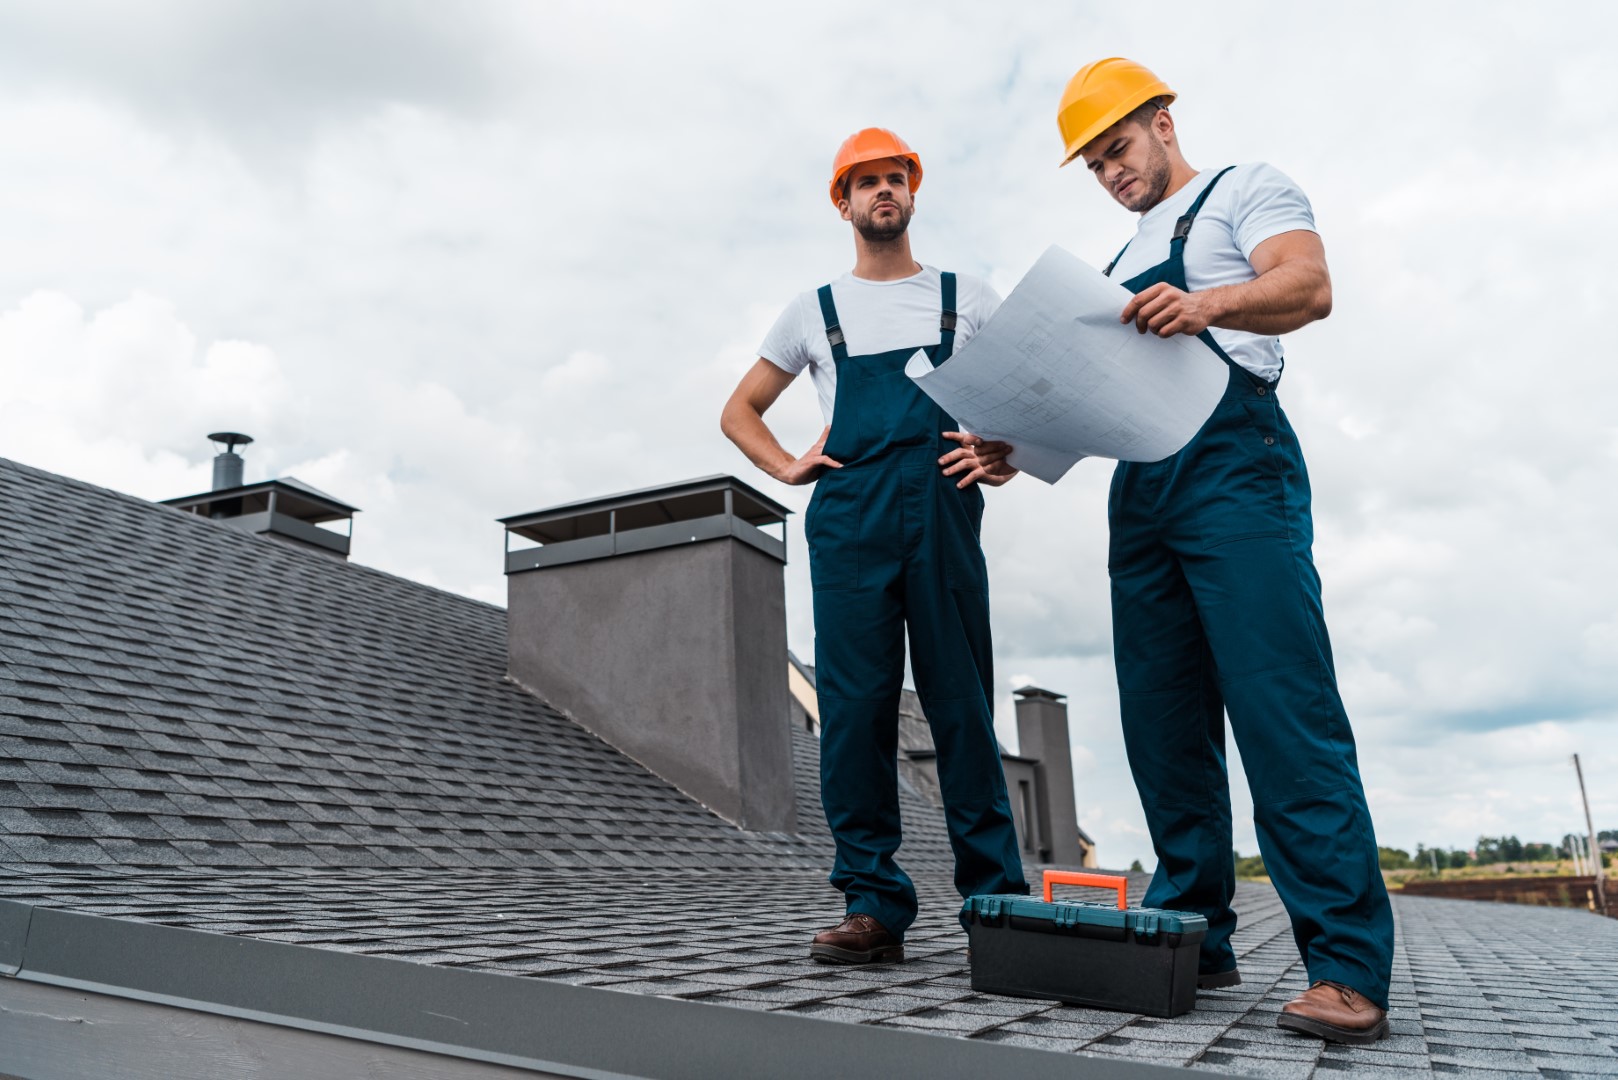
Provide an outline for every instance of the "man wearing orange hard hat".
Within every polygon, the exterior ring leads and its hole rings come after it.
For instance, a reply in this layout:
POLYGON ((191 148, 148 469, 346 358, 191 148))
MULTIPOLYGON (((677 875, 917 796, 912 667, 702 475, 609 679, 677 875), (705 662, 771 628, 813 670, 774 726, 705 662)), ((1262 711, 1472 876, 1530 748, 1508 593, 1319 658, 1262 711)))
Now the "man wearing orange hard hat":
POLYGON ((1279 1025, 1339 1042, 1369 1043, 1385 1036, 1394 929, 1349 723, 1338 689, 1311 548, 1310 485, 1298 442, 1276 396, 1285 357, 1279 336, 1328 315, 1332 287, 1310 204, 1296 183, 1262 162, 1200 171, 1186 164, 1169 107, 1177 95, 1153 73, 1128 59, 1108 58, 1084 66, 1068 83, 1057 112, 1065 165, 1080 161, 1119 204, 1140 215, 1137 233, 1105 271, 1134 293, 1119 318, 1157 336, 1195 335, 1227 364, 1229 381, 1221 403, 1188 445, 1162 462, 1118 464, 1109 498, 1109 552, 1116 665, 1126 746, 1159 862, 1143 905, 1200 912, 1210 920, 1198 967, 1201 989, 1235 985, 1232 828, 1224 745, 1227 713, 1252 788, 1255 822, 1265 866, 1287 910, 1312 986, 1284 1007, 1279 1025))
POLYGON ((851 224, 857 259, 852 272, 794 299, 781 314, 722 413, 722 429, 759 468, 785 484, 817 484, 805 518, 814 606, 823 806, 837 847, 831 883, 844 894, 844 919, 812 940, 809 955, 827 963, 902 961, 904 933, 918 913, 915 886, 894 858, 901 840, 896 764, 898 712, 908 626, 914 681, 936 744, 939 779, 961 895, 1028 892, 992 721, 992 665, 986 568, 978 537, 984 500, 976 481, 1004 483, 978 466, 976 437, 964 434, 903 372, 918 349, 940 366, 992 316, 1000 299, 984 281, 919 264, 912 256, 907 231, 922 177, 921 158, 893 132, 870 127, 846 139, 834 160, 829 193, 842 218, 851 224), (815 445, 800 457, 781 448, 762 416, 799 372, 809 370, 827 425, 815 445))

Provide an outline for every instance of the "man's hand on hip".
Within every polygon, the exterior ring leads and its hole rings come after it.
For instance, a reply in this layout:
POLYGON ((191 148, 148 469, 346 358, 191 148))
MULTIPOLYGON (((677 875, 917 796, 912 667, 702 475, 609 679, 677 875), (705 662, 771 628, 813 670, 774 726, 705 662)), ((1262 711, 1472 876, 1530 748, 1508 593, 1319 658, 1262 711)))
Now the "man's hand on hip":
POLYGON ((1208 294, 1201 292, 1186 292, 1160 281, 1136 294, 1125 307, 1120 317, 1121 324, 1134 321, 1140 334, 1150 332, 1165 338, 1180 334, 1197 335, 1213 324, 1217 316, 1208 294))
POLYGON ((980 483, 990 486, 1002 486, 1019 473, 1006 459, 1013 448, 1005 442, 989 441, 968 433, 950 431, 943 433, 944 437, 960 443, 960 448, 951 451, 939 459, 945 476, 962 475, 956 486, 963 489, 974 483, 980 483))
POLYGON ((791 485, 802 485, 815 481, 825 468, 841 468, 842 464, 827 456, 824 451, 831 425, 827 425, 816 443, 803 455, 796 459, 788 459, 776 470, 772 472, 773 477, 781 482, 791 485))

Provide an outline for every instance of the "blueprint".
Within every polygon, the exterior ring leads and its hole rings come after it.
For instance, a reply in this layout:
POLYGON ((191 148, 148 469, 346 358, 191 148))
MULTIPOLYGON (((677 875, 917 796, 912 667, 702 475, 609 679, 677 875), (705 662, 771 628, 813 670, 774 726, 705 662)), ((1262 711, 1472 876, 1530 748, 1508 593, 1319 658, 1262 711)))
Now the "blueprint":
POLYGON ((1040 258, 988 322, 947 363, 935 369, 922 351, 910 360, 905 372, 942 408, 970 433, 1013 444, 1012 465, 1052 484, 1086 456, 1153 462, 1170 456, 1184 446, 1208 418, 1225 390, 1229 373, 1225 362, 1201 341, 1188 335, 1164 339, 1118 322, 1131 293, 1063 249, 1053 245, 1040 258))

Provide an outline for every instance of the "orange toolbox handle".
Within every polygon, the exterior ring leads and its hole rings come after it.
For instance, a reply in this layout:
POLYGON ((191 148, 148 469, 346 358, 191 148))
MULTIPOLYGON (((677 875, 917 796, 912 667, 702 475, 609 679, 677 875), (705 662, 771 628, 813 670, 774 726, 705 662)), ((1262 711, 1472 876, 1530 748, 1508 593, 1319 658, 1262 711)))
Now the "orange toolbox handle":
POLYGON ((1043 897, 1045 902, 1052 902, 1052 885, 1063 884, 1117 889, 1117 908, 1127 909, 1127 878, 1121 876, 1050 870, 1045 870, 1043 874, 1043 897))

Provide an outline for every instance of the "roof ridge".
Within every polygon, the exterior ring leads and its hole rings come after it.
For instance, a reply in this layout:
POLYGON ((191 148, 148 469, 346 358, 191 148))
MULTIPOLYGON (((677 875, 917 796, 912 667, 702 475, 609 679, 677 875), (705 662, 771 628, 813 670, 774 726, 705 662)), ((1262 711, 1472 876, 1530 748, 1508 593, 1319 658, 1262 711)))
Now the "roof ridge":
MULTIPOLYGON (((200 515, 177 509, 138 496, 0 456, 0 470, 11 468, 52 482, 65 484, 99 496, 109 496, 141 510, 152 510, 174 514, 195 524, 206 525, 237 541, 252 541, 271 545, 271 550, 307 557, 314 554, 252 533, 248 533, 200 515)), ((338 560, 321 555, 317 564, 335 570, 341 568, 401 583, 411 588, 435 593, 477 608, 507 613, 502 606, 351 560, 338 560)), ((304 481, 298 481, 301 486, 309 487, 304 481)))

